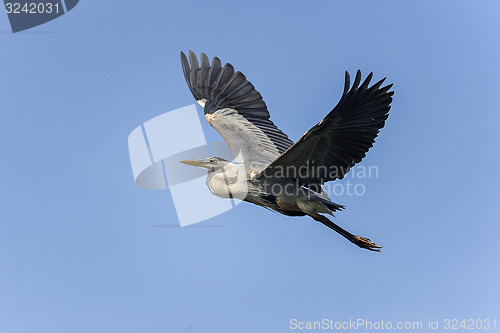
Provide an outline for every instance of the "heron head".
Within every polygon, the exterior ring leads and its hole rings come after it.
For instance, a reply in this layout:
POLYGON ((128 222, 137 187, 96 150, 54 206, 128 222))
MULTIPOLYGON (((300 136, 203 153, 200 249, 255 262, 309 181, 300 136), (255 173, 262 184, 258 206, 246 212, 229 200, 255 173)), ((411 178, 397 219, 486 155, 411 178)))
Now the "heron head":
POLYGON ((217 157, 211 157, 203 159, 193 160, 182 160, 178 162, 189 165, 194 166, 212 171, 214 171, 220 168, 223 168, 228 162, 228 161, 220 157, 215 156, 217 157))

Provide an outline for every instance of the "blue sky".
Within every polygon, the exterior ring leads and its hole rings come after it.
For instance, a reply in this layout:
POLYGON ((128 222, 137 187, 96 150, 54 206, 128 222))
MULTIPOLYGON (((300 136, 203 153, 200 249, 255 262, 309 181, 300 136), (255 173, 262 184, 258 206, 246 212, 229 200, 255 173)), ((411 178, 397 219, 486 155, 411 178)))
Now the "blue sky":
MULTIPOLYGON (((1 93, 0 170, 0 332, 290 332, 290 318, 302 321, 365 319, 373 321, 419 321, 472 318, 500 319, 498 250, 499 218, 500 87, 499 2, 364 1, 272 2, 132 2, 87 0, 56 20, 23 33, 11 34, 6 14, 0 14, 0 89, 1 93), (365 235, 385 247, 380 255, 357 248, 332 231, 307 218, 288 218, 245 203, 195 228, 153 227, 178 223, 169 192, 140 189, 133 181, 127 146, 128 133, 143 122, 165 112, 194 103, 181 72, 179 53, 190 49, 219 57, 242 71, 263 95, 275 123, 294 140, 325 116, 337 102, 342 92, 344 70, 374 72, 374 79, 385 77, 394 84, 394 101, 388 122, 361 166, 377 165, 380 177, 363 181, 367 192, 362 196, 340 196, 334 200, 348 207, 337 215, 336 222, 354 233, 365 235)), ((219 140, 217 133, 204 123, 208 140, 219 140)))

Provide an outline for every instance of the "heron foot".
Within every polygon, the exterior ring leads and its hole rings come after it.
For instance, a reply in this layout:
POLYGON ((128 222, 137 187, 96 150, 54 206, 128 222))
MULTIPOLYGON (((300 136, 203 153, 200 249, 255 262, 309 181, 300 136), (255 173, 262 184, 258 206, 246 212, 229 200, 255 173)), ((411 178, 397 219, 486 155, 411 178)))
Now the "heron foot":
POLYGON ((358 236, 360 235, 355 235, 353 240, 353 244, 354 243, 360 247, 372 251, 380 252, 380 250, 382 247, 377 245, 369 239, 364 237, 358 236))

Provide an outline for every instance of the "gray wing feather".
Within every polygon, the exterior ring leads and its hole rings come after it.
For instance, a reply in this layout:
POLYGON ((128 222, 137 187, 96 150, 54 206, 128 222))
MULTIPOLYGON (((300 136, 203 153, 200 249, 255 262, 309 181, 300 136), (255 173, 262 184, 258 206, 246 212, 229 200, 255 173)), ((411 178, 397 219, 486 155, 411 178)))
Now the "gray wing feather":
POLYGON ((223 137, 228 144, 233 154, 235 155, 237 162, 244 163, 248 168, 247 172, 255 171, 259 172, 280 155, 279 151, 273 143, 262 130, 249 121, 235 110, 228 108, 224 108, 218 110, 209 117, 209 122, 223 137))
POLYGON ((202 53, 200 57, 200 65, 196 56, 193 52, 189 50, 189 62, 185 54, 181 51, 181 61, 185 79, 193 95, 196 100, 205 100, 204 112, 206 117, 214 128, 221 134, 228 144, 235 157, 242 152, 246 160, 251 159, 268 164, 293 145, 292 141, 280 130, 272 122, 264 100, 260 94, 241 72, 236 72, 231 64, 227 63, 223 67, 218 57, 213 57, 211 66, 206 55, 202 53), (228 124, 232 123, 233 127, 247 130, 237 134, 234 130, 228 130, 228 126, 223 126, 225 117, 228 124), (266 149, 264 153, 257 153, 257 149, 249 149, 250 146, 266 149), (218 112, 224 109, 230 109, 235 112, 218 112), (238 147, 236 143, 247 142, 242 147, 238 147))

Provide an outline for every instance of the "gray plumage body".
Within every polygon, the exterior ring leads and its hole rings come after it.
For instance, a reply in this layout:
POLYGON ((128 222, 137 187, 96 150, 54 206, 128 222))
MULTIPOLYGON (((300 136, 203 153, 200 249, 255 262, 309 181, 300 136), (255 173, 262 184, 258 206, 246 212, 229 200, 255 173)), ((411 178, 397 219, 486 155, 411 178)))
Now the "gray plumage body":
MULTIPOLYGON (((227 161, 220 157, 212 157, 207 159, 198 161, 198 164, 190 163, 192 165, 208 169, 206 181, 207 186, 212 194, 222 198, 233 198, 250 202, 286 215, 299 215, 325 213, 333 215, 332 210, 342 209, 343 206, 333 203, 325 193, 318 193, 308 188, 303 187, 296 183, 288 179, 268 179, 267 183, 260 180, 252 179, 252 164, 238 164, 227 161)), ((184 163, 189 164, 189 161, 183 161, 184 163)))

